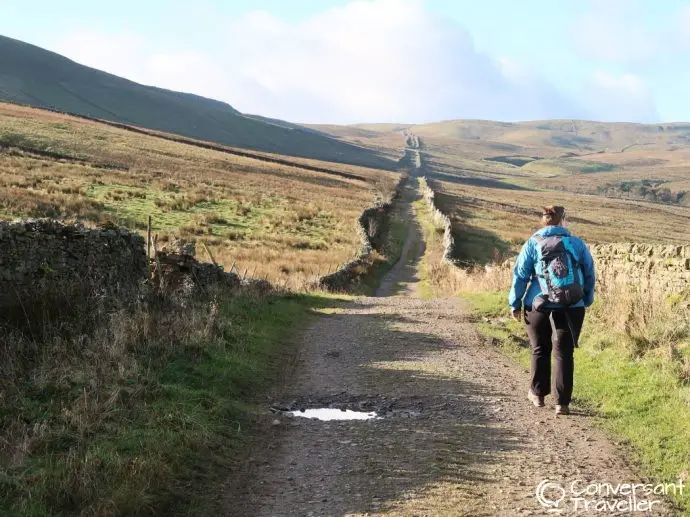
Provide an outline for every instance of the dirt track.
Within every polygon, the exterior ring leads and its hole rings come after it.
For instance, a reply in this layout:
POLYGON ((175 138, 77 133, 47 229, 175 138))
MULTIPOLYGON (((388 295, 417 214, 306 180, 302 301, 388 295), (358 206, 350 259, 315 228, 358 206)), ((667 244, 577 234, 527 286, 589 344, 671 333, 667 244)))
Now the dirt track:
MULTIPOLYGON (((555 417, 550 398, 546 408, 536 409, 526 401, 527 373, 517 364, 483 341, 473 326, 465 306, 457 299, 424 299, 417 297, 418 269, 425 245, 407 203, 398 209, 410 219, 410 231, 401 262, 384 281, 377 297, 361 298, 334 306, 332 313, 319 317, 301 336, 301 349, 288 385, 274 396, 276 404, 292 408, 329 406, 379 412, 379 420, 327 422, 295 417, 277 416, 267 413, 263 448, 256 451, 243 468, 249 482, 227 488, 224 515, 259 516, 312 516, 381 515, 447 516, 548 515, 535 499, 535 489, 544 478, 559 483, 581 479, 588 483, 633 483, 641 480, 626 463, 627 454, 596 429, 590 417, 578 412, 568 417, 555 417)), ((674 515, 658 504, 653 515, 674 515)), ((615 515, 610 512, 585 512, 578 515, 615 515)), ((571 512, 573 506, 567 498, 560 504, 571 512)))

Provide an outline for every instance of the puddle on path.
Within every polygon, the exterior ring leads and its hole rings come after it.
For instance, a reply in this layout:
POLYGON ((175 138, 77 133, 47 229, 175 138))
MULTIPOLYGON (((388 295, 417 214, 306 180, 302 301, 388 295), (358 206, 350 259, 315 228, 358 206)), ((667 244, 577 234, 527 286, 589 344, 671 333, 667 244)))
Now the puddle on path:
POLYGON ((365 412, 349 410, 350 409, 343 410, 335 408, 318 408, 316 409, 309 409, 285 412, 291 416, 302 417, 326 421, 343 420, 363 420, 380 419, 376 412, 365 412))

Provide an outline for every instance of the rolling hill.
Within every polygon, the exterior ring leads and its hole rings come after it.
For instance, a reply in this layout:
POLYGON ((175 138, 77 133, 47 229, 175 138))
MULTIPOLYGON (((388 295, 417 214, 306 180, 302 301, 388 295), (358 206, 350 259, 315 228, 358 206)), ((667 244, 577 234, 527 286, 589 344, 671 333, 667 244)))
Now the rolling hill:
POLYGON ((77 63, 63 56, 17 40, 0 36, 0 100, 44 108, 177 134, 193 138, 232 146, 281 154, 380 168, 391 168, 394 163, 374 150, 339 140, 323 133, 285 122, 242 114, 227 103, 198 96, 139 84, 77 63))
POLYGON ((346 126, 311 126, 347 141, 380 149, 394 145, 402 132, 411 132, 421 137, 428 171, 440 179, 472 185, 504 188, 561 191, 690 206, 690 123, 669 123, 645 124, 575 120, 553 120, 518 122, 475 120, 450 120, 418 125, 365 124, 346 126))
POLYGON ((581 120, 545 120, 518 122, 507 122, 483 120, 450 120, 423 124, 392 125, 388 124, 361 124, 336 128, 332 126, 314 126, 327 132, 344 136, 352 136, 362 131, 379 133, 408 130, 422 137, 437 139, 471 142, 481 142, 511 146, 539 149, 543 154, 550 151, 573 152, 619 152, 634 147, 644 147, 658 149, 670 149, 688 145, 690 141, 690 124, 680 122, 674 123, 643 124, 623 122, 605 122, 581 120))

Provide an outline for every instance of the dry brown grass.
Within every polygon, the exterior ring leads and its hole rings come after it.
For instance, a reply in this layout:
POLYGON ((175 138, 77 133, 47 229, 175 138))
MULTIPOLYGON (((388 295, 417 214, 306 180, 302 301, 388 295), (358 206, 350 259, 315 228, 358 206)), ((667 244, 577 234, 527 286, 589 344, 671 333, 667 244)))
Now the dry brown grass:
POLYGON ((475 120, 455 120, 413 126, 382 124, 339 127, 326 125, 323 129, 335 135, 379 148, 390 144, 392 137, 409 130, 421 137, 429 173, 436 173, 440 179, 462 182, 471 185, 500 186, 498 182, 543 191, 564 190, 570 192, 621 198, 643 199, 690 205, 690 184, 686 174, 690 163, 689 126, 685 124, 643 125, 639 124, 560 120, 511 123, 475 120), (666 192, 656 198, 653 192, 630 189, 630 182, 653 183, 660 189, 668 189, 673 195, 669 197, 666 192), (525 164, 505 162, 510 157, 521 157, 525 164))
POLYGON ((687 243, 690 239, 690 209, 642 202, 608 199, 596 196, 587 196, 564 192, 544 192, 524 190, 514 190, 467 185, 438 180, 437 185, 441 193, 436 199, 452 218, 457 234, 461 235, 475 229, 484 231, 498 239, 507 247, 518 248, 540 225, 539 215, 542 205, 557 204, 567 207, 570 231, 591 243, 616 242, 687 243))
POLYGON ((236 270, 297 289, 324 273, 348 261, 358 250, 360 244, 355 231, 355 221, 362 209, 391 195, 398 177, 396 173, 353 166, 289 158, 296 166, 267 162, 130 132, 116 128, 59 114, 0 103, 0 145, 0 185, 0 218, 33 217, 76 218, 96 225, 110 220, 144 232, 148 215, 153 217, 154 230, 163 243, 177 236, 206 242, 219 262, 229 269, 234 263, 236 270), (364 178, 359 180, 301 168, 300 164, 319 167, 364 178))
POLYGON ((274 380, 286 345, 285 338, 311 308, 328 305, 327 298, 254 292, 245 288, 239 291, 207 290, 181 304, 162 295, 143 293, 126 302, 86 296, 82 299, 61 299, 60 316, 31 320, 32 329, 4 319, 0 320, 0 467, 0 514, 27 517, 54 515, 109 516, 166 515, 173 509, 189 508, 211 482, 224 482, 234 447, 239 446, 250 418, 248 404, 274 380))
POLYGON ((638 291, 634 287, 617 284, 598 291, 599 302, 593 309, 590 319, 596 320, 596 326, 612 334, 626 337, 622 344, 626 347, 631 358, 635 359, 650 354, 676 365, 680 382, 690 383, 690 319, 689 302, 687 293, 672 296, 660 289, 654 288, 638 291))

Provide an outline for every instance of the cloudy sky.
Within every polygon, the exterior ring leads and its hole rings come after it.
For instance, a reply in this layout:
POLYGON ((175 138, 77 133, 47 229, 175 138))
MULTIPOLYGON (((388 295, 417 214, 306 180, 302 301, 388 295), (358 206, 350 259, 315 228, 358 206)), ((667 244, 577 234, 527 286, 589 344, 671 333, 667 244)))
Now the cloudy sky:
POLYGON ((512 121, 552 118, 574 118, 645 122, 690 120, 690 0, 600 0, 596 1, 512 0, 277 0, 236 1, 208 0, 125 0, 103 3, 86 0, 0 0, 0 33, 56 51, 81 63, 143 83, 190 92, 226 101, 241 111, 300 122, 325 123, 388 122, 413 123, 460 118, 480 118, 512 121))

